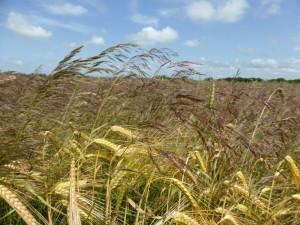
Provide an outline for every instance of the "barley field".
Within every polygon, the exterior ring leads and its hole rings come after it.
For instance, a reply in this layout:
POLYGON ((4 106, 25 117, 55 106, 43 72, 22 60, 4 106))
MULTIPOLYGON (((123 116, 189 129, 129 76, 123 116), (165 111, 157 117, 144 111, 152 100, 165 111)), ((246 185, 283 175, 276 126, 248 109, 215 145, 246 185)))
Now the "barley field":
POLYGON ((108 225, 153 225, 174 224, 197 225, 271 225, 300 225, 300 84, 283 82, 245 82, 204 80, 189 78, 202 74, 194 69, 192 62, 169 62, 171 51, 153 49, 142 54, 132 54, 133 45, 117 45, 89 58, 78 58, 81 47, 74 50, 60 62, 50 75, 36 74, 25 75, 12 72, 0 73, 0 198, 0 224, 55 225, 103 224, 108 225), (160 76, 166 65, 168 76, 160 76), (95 73, 108 74, 98 78, 95 73))

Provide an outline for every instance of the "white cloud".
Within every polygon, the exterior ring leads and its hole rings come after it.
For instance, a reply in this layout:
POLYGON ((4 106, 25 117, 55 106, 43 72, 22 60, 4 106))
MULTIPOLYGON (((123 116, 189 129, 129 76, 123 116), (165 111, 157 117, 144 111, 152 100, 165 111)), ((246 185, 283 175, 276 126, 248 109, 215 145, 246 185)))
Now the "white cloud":
POLYGON ((254 58, 256 59, 252 59, 251 62, 250 61, 252 67, 259 68, 276 68, 278 66, 278 62, 274 59, 270 59, 254 58))
POLYGON ((38 25, 36 25, 32 23, 23 15, 19 13, 11 12, 8 15, 7 24, 7 28, 19 34, 27 37, 44 38, 48 38, 52 36, 51 32, 38 25))
POLYGON ((269 75, 267 74, 279 77, 287 76, 291 78, 289 79, 295 79, 293 78, 299 77, 300 71, 300 59, 293 58, 289 58, 278 60, 277 60, 270 58, 266 59, 260 58, 258 59, 253 59, 248 65, 244 65, 246 70, 254 72, 269 75))
POLYGON ((23 60, 16 58, 9 58, 5 57, 7 58, 0 58, 0 66, 2 70, 3 68, 3 71, 11 70, 16 71, 20 70, 19 71, 24 69, 25 63, 23 60))
POLYGON ((263 9, 263 13, 269 15, 275 15, 279 14, 281 10, 281 6, 282 0, 261 0, 261 8, 263 9))
POLYGON ((16 60, 15 63, 16 65, 20 66, 24 65, 24 61, 20 60, 16 60))
POLYGON ((132 21, 136 23, 138 23, 144 25, 152 25, 157 26, 159 21, 159 19, 158 18, 144 15, 137 13, 139 14, 134 14, 131 18, 132 21))
POLYGON ((139 24, 146 25, 152 25, 157 26, 159 22, 159 18, 158 18, 151 16, 143 15, 143 14, 139 12, 139 1, 137 0, 129 0, 129 9, 132 15, 130 19, 134 22, 139 24))
POLYGON ((245 54, 250 55, 252 55, 256 53, 257 51, 257 49, 256 48, 248 47, 240 47, 238 48, 237 49, 237 50, 244 54, 245 56, 245 54))
POLYGON ((106 4, 108 4, 103 1, 104 0, 77 0, 78 3, 82 3, 81 4, 86 6, 87 5, 94 10, 96 10, 98 13, 105 14, 109 12, 109 10, 106 4))
POLYGON ((67 43, 64 45, 68 48, 75 49, 73 48, 80 47, 78 46, 80 45, 75 42, 69 42, 71 43, 67 43))
POLYGON ((274 15, 279 14, 281 7, 279 4, 272 4, 268 7, 267 12, 269 15, 274 15))
POLYGON ((159 9, 158 12, 160 16, 165 17, 169 17, 176 14, 179 10, 178 8, 162 8, 164 9, 159 9))
POLYGON ((300 52, 300 46, 295 46, 293 50, 297 52, 300 52))
POLYGON ((228 0, 224 5, 219 7, 217 10, 216 19, 219 21, 231 23, 237 22, 237 21, 241 20, 241 19, 245 13, 247 8, 248 8, 248 2, 245 0, 228 0))
POLYGON ((185 45, 186 46, 192 48, 196 48, 200 46, 200 42, 197 40, 188 40, 184 43, 185 45))
POLYGON ((187 17, 192 20, 198 22, 204 22, 217 21, 227 23, 233 23, 237 22, 242 19, 249 5, 247 0, 227 0, 222 4, 215 4, 215 6, 212 2, 205 0, 197 1, 192 2, 186 6, 185 11, 187 17))
POLYGON ((101 36, 93 36, 88 40, 76 42, 72 42, 64 43, 64 47, 72 49, 76 48, 82 45, 104 45, 105 43, 105 39, 101 36))
POLYGON ((138 12, 138 8, 139 8, 138 4, 138 0, 129 0, 129 7, 130 11, 134 12, 138 12))
POLYGON ((85 14, 87 11, 87 9, 80 5, 76 5, 71 3, 65 3, 61 4, 57 4, 47 5, 44 7, 51 13, 59 15, 64 15, 77 16, 85 14))
POLYGON ((215 8, 214 7, 211 2, 205 1, 195 1, 197 2, 193 2, 186 7, 186 14, 191 20, 204 22, 213 20, 215 16, 216 12, 215 8))
POLYGON ((130 35, 129 38, 135 43, 142 45, 152 45, 162 43, 169 43, 174 41, 178 38, 178 34, 176 30, 175 30, 171 27, 168 26, 160 30, 158 30, 150 26, 146 27, 144 27, 140 32, 130 35))
POLYGON ((201 72, 209 76, 220 77, 232 76, 236 73, 237 69, 241 69, 241 75, 243 76, 260 77, 264 79, 267 79, 279 77, 284 77, 288 79, 294 79, 299 78, 300 70, 300 59, 294 58, 277 59, 269 58, 254 58, 248 61, 235 60, 227 61, 218 61, 210 60, 203 58, 201 61, 202 64, 200 68, 201 72))
POLYGON ((40 24, 50 26, 61 28, 76 32, 83 33, 87 33, 91 31, 91 28, 88 27, 77 23, 70 23, 63 21, 63 22, 61 21, 46 17, 42 16, 32 15, 28 17, 31 21, 36 21, 40 24))
POLYGON ((88 40, 88 44, 101 45, 103 45, 105 42, 104 38, 100 36, 93 36, 90 40, 89 42, 88 40))

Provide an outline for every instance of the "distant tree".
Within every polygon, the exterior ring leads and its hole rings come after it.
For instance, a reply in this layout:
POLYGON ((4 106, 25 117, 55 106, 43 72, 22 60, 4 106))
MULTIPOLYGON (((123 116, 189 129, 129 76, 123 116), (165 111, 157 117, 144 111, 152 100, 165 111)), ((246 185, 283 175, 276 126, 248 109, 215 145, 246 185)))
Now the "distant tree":
POLYGON ((203 80, 209 81, 214 80, 213 77, 208 77, 203 80))
POLYGON ((296 84, 300 83, 300 79, 292 79, 294 80, 289 80, 286 82, 291 83, 298 83, 296 84))
POLYGON ((283 78, 277 78, 275 79, 271 79, 268 81, 273 82, 287 82, 287 80, 283 78))
POLYGON ((218 79, 221 80, 233 82, 259 82, 264 81, 263 79, 259 78, 252 77, 248 78, 238 77, 228 77, 224 78, 218 79))

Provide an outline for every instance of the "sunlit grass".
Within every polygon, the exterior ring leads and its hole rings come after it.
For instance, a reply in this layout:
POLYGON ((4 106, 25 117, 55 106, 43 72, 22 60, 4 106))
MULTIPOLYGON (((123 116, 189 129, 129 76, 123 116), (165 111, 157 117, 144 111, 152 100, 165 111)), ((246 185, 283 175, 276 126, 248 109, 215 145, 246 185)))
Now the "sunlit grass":
POLYGON ((132 53, 133 45, 118 45, 87 59, 74 58, 81 48, 71 52, 49 76, 18 76, 13 80, 7 80, 1 84, 0 96, 1 110, 0 144, 1 150, 0 173, 0 224, 117 224, 143 225, 148 224, 187 224, 191 225, 204 224, 212 225, 223 224, 298 224, 300 219, 299 133, 300 129, 299 90, 298 84, 246 83, 218 81, 199 81, 185 78, 181 76, 199 74, 190 62, 174 62, 172 52, 155 49, 145 52, 132 53), (170 78, 148 77, 149 73, 158 76, 166 64, 170 70, 170 78), (112 78, 94 78, 85 76, 96 72, 111 73, 112 78))

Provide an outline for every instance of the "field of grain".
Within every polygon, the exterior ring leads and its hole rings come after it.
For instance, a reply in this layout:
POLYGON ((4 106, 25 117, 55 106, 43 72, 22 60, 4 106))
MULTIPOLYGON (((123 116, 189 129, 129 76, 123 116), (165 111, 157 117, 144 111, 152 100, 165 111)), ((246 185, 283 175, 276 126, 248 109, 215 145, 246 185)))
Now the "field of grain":
MULTIPOLYGON (((87 59, 72 59, 81 49, 77 49, 64 59, 50 75, 0 73, 0 174, 0 224, 47 224, 51 225, 62 224, 77 225, 81 224, 146 225, 181 224, 192 225, 243 224, 256 225, 287 224, 296 225, 300 223, 300 84, 287 83, 218 81, 189 79, 179 75, 193 73, 188 62, 173 64, 176 77, 170 78, 158 76, 150 77, 145 74, 134 76, 115 72, 115 68, 126 59, 117 52, 108 64, 103 58, 114 53, 116 48, 87 59), (88 74, 101 70, 114 76, 96 78, 88 74)), ((138 57, 140 64, 147 57, 165 62, 167 54, 155 51, 138 57)), ((126 71, 137 74, 137 58, 131 57, 126 71)))

